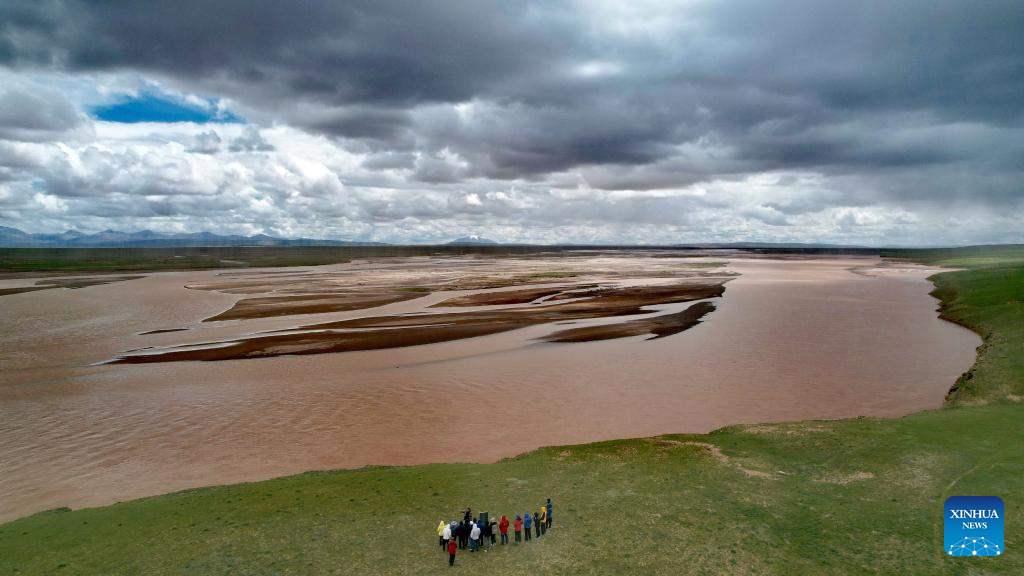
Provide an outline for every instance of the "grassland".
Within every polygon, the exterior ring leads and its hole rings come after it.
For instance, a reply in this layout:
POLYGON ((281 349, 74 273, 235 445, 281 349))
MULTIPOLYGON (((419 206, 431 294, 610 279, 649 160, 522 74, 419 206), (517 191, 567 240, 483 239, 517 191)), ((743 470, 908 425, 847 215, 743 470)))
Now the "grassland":
MULTIPOLYGON (((354 245, 350 246, 247 246, 225 247, 133 247, 109 248, 0 248, 0 275, 25 273, 68 274, 111 272, 187 270, 221 268, 308 266, 341 263, 360 258, 401 256, 460 255, 472 254, 514 256, 524 258, 549 257, 553 254, 570 255, 584 249, 589 256, 602 252, 638 249, 634 246, 592 246, 466 245, 354 245)), ((1024 245, 1009 246, 987 246, 948 250, 886 250, 887 256, 917 259, 948 260, 950 265, 963 266, 1005 262, 1009 259, 1024 260, 1024 245)), ((843 250, 810 248, 758 249, 753 252, 765 254, 833 255, 842 254, 876 255, 878 250, 860 249, 843 250)), ((676 247, 663 246, 643 248, 653 258, 705 257, 704 251, 694 247, 676 247)), ((534 275, 523 280, 563 279, 574 277, 577 273, 553 271, 534 275)), ((687 263, 685 268, 716 268, 724 264, 719 262, 687 263)))
POLYGON ((357 249, 326 247, 304 247, 290 248, 268 247, 223 247, 209 248, 187 247, 183 248, 14 248, 0 249, 0 273, 78 273, 186 270, 241 267, 272 266, 304 266, 347 262, 357 249))
MULTIPOLYGON (((439 519, 451 519, 466 505, 500 514, 531 509, 550 496, 555 504, 555 528, 537 542, 458 557, 456 571, 531 574, 1023 574, 1024 422, 1024 261, 1004 254, 918 253, 914 258, 972 268, 935 277, 944 315, 985 337, 975 368, 959 381, 945 408, 896 419, 861 419, 731 427, 706 435, 682 435, 543 449, 490 465, 454 464, 312 473, 257 483, 200 489, 94 509, 47 512, 0 526, 0 574, 420 574, 447 569, 433 530, 439 519), (998 558, 949 558, 942 553, 942 502, 953 494, 1002 496, 1006 504, 1006 554, 998 558)), ((514 414, 501 425, 516 433, 514 414)))
MULTIPOLYGON (((105 272, 189 270, 223 268, 306 266, 342 263, 357 258, 436 255, 491 254, 513 255, 539 252, 540 248, 521 246, 412 246, 378 245, 374 246, 297 246, 293 247, 271 246, 205 247, 53 248, 0 248, 0 275, 16 273, 72 274, 105 272)), ((563 247, 548 250, 562 251, 563 247)))

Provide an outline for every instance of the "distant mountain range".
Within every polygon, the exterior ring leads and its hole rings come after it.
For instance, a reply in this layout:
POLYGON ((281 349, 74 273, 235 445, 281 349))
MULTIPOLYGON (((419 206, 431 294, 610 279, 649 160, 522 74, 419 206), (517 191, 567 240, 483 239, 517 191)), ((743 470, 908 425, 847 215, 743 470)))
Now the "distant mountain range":
POLYGON ((449 245, 497 245, 498 242, 489 239, 474 235, 461 237, 447 243, 449 245))
POLYGON ((844 250, 845 249, 854 249, 858 250, 870 248, 866 246, 841 244, 811 243, 781 242, 730 242, 728 243, 697 243, 686 245, 693 247, 702 248, 725 249, 767 249, 771 250, 786 249, 813 249, 817 250, 826 249, 844 250))
POLYGON ((189 247, 202 246, 206 247, 229 246, 358 246, 379 245, 383 243, 355 241, 312 239, 307 238, 287 239, 277 238, 263 234, 250 236, 232 235, 220 235, 208 232, 188 233, 159 233, 148 230, 130 233, 112 230, 107 230, 93 234, 87 234, 74 230, 70 230, 57 234, 36 233, 31 234, 15 228, 0 226, 0 247, 189 247))
MULTIPOLYGON (((15 247, 105 248, 116 247, 218 247, 241 246, 382 246, 388 243, 361 241, 333 240, 305 238, 286 239, 260 234, 250 236, 232 235, 221 235, 209 232, 185 233, 160 233, 149 230, 126 232, 111 230, 88 234, 75 230, 70 230, 60 233, 27 233, 16 228, 0 226, 0 247, 8 248, 15 247)), ((862 249, 862 246, 806 243, 735 242, 731 243, 701 243, 666 245, 650 245, 650 247, 670 248, 675 247, 681 248, 769 250, 804 249, 827 250, 862 249)), ((446 244, 450 246, 498 246, 499 242, 476 235, 461 236, 446 244)), ((643 245, 619 245, 607 244, 611 246, 643 248, 643 245)), ((588 246, 571 244, 556 244, 556 246, 588 246)), ((507 244, 504 246, 529 246, 529 244, 507 244)))

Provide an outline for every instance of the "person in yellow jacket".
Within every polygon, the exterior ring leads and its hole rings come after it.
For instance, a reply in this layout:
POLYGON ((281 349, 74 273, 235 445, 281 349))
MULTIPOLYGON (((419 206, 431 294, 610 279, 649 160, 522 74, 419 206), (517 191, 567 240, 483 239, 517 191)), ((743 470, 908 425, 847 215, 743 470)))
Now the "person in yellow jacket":
POLYGON ((446 524, 442 519, 437 527, 437 532, 439 539, 439 544, 443 550, 446 545, 447 544, 444 539, 444 532, 446 524))
POLYGON ((541 505, 539 509, 540 527, 540 534, 543 535, 546 533, 547 516, 546 505, 541 505))

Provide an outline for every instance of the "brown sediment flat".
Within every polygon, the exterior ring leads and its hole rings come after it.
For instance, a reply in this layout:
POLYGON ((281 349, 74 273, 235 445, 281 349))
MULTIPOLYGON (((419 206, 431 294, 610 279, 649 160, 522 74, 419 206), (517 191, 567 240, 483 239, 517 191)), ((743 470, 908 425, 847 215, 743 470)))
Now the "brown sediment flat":
POLYGON ((594 285, 574 286, 570 287, 562 286, 550 288, 539 288, 511 291, 487 292, 451 298, 432 305, 429 307, 468 307, 494 305, 505 305, 529 303, 544 297, 561 294, 570 289, 590 288, 594 285))
POLYGON ((276 356, 317 354, 374 350, 445 342, 508 331, 528 324, 498 323, 481 324, 458 324, 439 329, 433 326, 413 327, 403 329, 337 333, 314 332, 250 338, 228 343, 218 343, 216 347, 169 351, 161 353, 122 356, 110 363, 117 364, 138 364, 164 362, 237 360, 252 358, 267 358, 276 356))
POLYGON ((458 259, 461 270, 456 274, 449 270, 415 266, 424 259, 409 259, 397 265, 385 259, 353 263, 346 272, 301 270, 295 271, 246 271, 219 272, 215 278, 186 284, 189 289, 250 296, 261 295, 238 303, 231 309, 206 320, 251 319, 302 314, 339 312, 387 304, 386 300, 374 301, 380 294, 398 292, 423 294, 435 291, 461 291, 508 288, 526 284, 541 285, 518 292, 504 291, 490 295, 461 295, 433 306, 479 306, 527 303, 548 296, 558 296, 558 300, 581 297, 579 290, 593 287, 595 283, 581 283, 583 277, 624 280, 649 280, 655 278, 706 278, 719 279, 730 276, 731 272, 708 273, 703 265, 669 264, 652 267, 616 268, 600 271, 581 269, 586 260, 574 258, 563 259, 567 270, 549 270, 549 262, 525 262, 496 274, 490 260, 473 257, 458 259), (346 301, 359 299, 367 295, 369 306, 349 306, 346 301), (372 264, 379 274, 369 278, 361 271, 372 264), (334 305, 324 306, 329 300, 335 300, 334 305), (566 295, 559 295, 564 290, 571 290, 566 295), (573 285, 565 285, 572 278, 573 285), (479 274, 467 273, 479 270, 479 274))
POLYGON ((141 332, 137 334, 141 336, 146 335, 159 334, 175 332, 185 331, 189 330, 186 328, 172 328, 168 329, 159 329, 141 332))
POLYGON ((645 313, 641 308, 647 306, 685 302, 722 296, 725 288, 722 283, 639 286, 604 290, 596 297, 571 302, 527 308, 519 308, 449 313, 384 316, 362 318, 303 326, 301 330, 392 328, 419 326, 433 326, 439 328, 454 324, 465 324, 510 323, 518 325, 524 325, 603 317, 612 317, 645 313))
POLYGON ((600 292, 609 289, 606 287, 597 287, 591 288, 581 287, 584 288, 577 291, 565 291, 555 295, 547 299, 548 302, 553 302, 563 300, 590 297, 599 294, 600 292))
POLYGON ((454 281, 438 285, 437 289, 450 290, 471 290, 503 288, 531 284, 559 283, 581 275, 576 273, 559 274, 514 275, 506 276, 491 276, 460 278, 454 281))
POLYGON ((365 309, 422 297, 427 293, 406 291, 402 292, 370 293, 351 293, 337 292, 329 294, 321 294, 294 296, 276 296, 244 299, 239 301, 229 310, 203 320, 205 322, 262 318, 302 314, 315 314, 365 309))
MULTIPOLYGON (((631 294, 635 292, 636 288, 612 288, 605 286, 592 287, 588 286, 578 286, 579 290, 567 290, 546 299, 546 303, 572 299, 582 301, 588 298, 600 296, 610 301, 632 297, 631 294)), ((737 275, 729 273, 718 273, 720 274, 692 276, 694 278, 700 278, 715 284, 727 282, 737 275)), ((648 297, 660 298, 655 291, 649 289, 644 291, 648 297)), ((664 286, 659 290, 665 290, 664 286)))
POLYGON ((571 343, 587 342, 620 338, 650 334, 655 338, 659 338, 673 335, 698 325, 704 316, 715 310, 715 305, 710 302, 699 302, 678 313, 662 315, 653 318, 629 321, 615 324, 585 327, 559 331, 544 337, 543 340, 550 342, 571 343))
MULTIPOLYGON (((445 342, 504 332, 538 324, 560 321, 642 314, 644 306, 684 302, 722 296, 723 284, 691 284, 665 286, 642 286, 606 290, 589 299, 533 308, 515 308, 472 312, 370 317, 304 326, 301 331, 207 343, 138 354, 127 354, 112 360, 112 364, 136 364, 187 361, 214 361, 375 350, 445 342)), ((667 320, 657 326, 667 330, 673 321, 667 320)))
POLYGON ((108 284, 117 282, 140 279, 145 276, 108 276, 110 277, 87 278, 64 278, 40 280, 36 282, 35 286, 0 289, 0 296, 17 294, 21 293, 59 288, 75 289, 108 284))
POLYGON ((287 269, 271 270, 259 270, 239 272, 241 271, 222 272, 217 274, 219 276, 280 276, 297 276, 310 274, 313 271, 306 269, 285 268, 287 269))
POLYGON ((29 292, 42 290, 46 290, 54 288, 53 286, 30 286, 28 287, 8 288, 4 289, 0 289, 0 296, 17 294, 29 292))
POLYGON ((109 284, 114 282, 118 282, 141 279, 145 276, 110 276, 90 278, 67 278, 40 280, 36 285, 47 286, 51 286, 55 288, 63 288, 74 289, 109 284))
POLYGON ((324 289, 338 290, 338 286, 321 282, 316 279, 303 278, 299 275, 287 275, 275 275, 264 278, 251 278, 247 276, 234 279, 214 282, 193 283, 186 285, 186 288, 194 290, 213 291, 241 295, 268 293, 289 293, 293 291, 298 291, 302 293, 309 293, 324 289))

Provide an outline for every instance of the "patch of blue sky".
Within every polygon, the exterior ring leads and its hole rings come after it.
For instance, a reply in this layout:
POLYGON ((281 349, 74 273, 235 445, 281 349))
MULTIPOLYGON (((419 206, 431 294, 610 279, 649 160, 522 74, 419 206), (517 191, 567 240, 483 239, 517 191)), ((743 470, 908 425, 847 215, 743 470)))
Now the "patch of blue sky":
POLYGON ((205 106, 155 93, 144 92, 134 96, 126 96, 113 103, 93 107, 90 111, 95 118, 105 121, 124 123, 156 122, 161 123, 188 122, 201 123, 244 123, 245 119, 219 106, 217 99, 207 99, 205 106))

